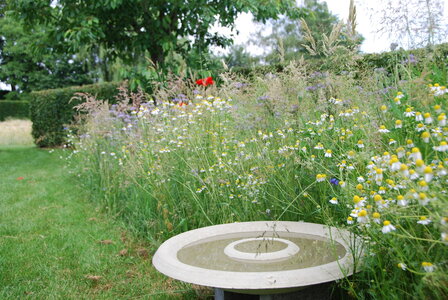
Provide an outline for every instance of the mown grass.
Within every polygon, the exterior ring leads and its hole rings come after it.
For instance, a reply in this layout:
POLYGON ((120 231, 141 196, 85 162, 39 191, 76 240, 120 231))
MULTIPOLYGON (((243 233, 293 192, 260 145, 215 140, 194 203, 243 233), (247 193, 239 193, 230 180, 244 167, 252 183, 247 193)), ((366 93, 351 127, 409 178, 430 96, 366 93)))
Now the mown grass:
POLYGON ((0 146, 9 146, 13 147, 22 146, 29 146, 33 145, 33 140, 31 134, 31 127, 32 123, 28 120, 23 120, 12 119, 0 122, 0 146))
POLYGON ((89 200, 89 193, 78 187, 76 178, 65 169, 63 160, 59 158, 63 150, 50 151, 29 147, 2 147, 0 151, 0 191, 0 292, 0 299, 19 299, 23 298, 40 299, 183 299, 197 298, 196 294, 189 286, 169 280, 154 269, 151 262, 152 245, 134 239, 119 225, 102 215, 89 200))

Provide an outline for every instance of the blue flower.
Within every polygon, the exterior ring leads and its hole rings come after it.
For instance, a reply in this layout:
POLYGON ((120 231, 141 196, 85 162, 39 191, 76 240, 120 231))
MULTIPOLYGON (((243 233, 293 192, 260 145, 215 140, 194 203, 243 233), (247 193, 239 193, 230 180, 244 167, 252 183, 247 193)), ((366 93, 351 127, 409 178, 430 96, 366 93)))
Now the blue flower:
POLYGON ((330 181, 331 184, 335 185, 339 185, 339 180, 335 178, 331 178, 330 181))

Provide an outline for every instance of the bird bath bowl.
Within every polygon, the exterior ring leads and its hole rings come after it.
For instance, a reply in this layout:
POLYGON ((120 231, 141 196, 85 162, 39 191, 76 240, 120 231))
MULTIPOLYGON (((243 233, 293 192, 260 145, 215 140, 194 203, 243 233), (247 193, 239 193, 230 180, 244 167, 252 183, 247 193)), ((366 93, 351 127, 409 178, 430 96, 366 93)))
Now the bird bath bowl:
MULTIPOLYGON (((189 231, 173 237, 163 243, 153 257, 153 264, 158 271, 172 278, 186 282, 215 288, 215 299, 231 299, 231 294, 235 293, 259 295, 284 294, 306 289, 311 286, 317 286, 346 277, 353 273, 353 257, 349 247, 353 238, 348 231, 318 224, 299 222, 284 222, 258 221, 217 225, 189 231)), ((269 296, 260 296, 260 299, 275 299, 269 296)))

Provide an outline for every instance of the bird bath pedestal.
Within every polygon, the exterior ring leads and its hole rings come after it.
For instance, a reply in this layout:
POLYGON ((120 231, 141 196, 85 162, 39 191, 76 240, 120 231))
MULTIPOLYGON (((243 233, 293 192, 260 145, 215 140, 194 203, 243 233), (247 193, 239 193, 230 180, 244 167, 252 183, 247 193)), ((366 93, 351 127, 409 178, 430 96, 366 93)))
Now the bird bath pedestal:
POLYGON ((353 274, 353 257, 349 246, 353 238, 348 231, 318 224, 299 222, 282 222, 260 221, 256 222, 233 223, 206 227, 186 232, 170 238, 160 246, 153 258, 153 265, 163 274, 182 281, 215 288, 215 300, 232 299, 314 299, 327 299, 329 295, 328 283, 353 274))

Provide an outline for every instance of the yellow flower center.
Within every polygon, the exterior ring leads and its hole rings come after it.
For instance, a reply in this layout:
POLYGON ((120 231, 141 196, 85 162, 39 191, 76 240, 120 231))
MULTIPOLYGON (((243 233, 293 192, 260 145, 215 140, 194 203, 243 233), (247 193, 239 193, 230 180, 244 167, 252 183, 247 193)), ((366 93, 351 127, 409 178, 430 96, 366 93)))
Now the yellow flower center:
POLYGON ((423 180, 421 180, 421 182, 420 180, 418 184, 422 187, 426 187, 427 186, 427 182, 423 180))
POLYGON ((359 217, 363 217, 367 216, 367 211, 365 210, 361 210, 358 214, 359 217))
POLYGON ((428 132, 424 132, 421 134, 421 138, 429 138, 430 137, 430 133, 428 132))
POLYGON ((431 167, 428 166, 424 168, 424 172, 425 174, 429 174, 433 173, 433 172, 431 168, 431 167))
POLYGON ((393 158, 390 160, 390 164, 396 163, 399 162, 398 158, 393 158))

